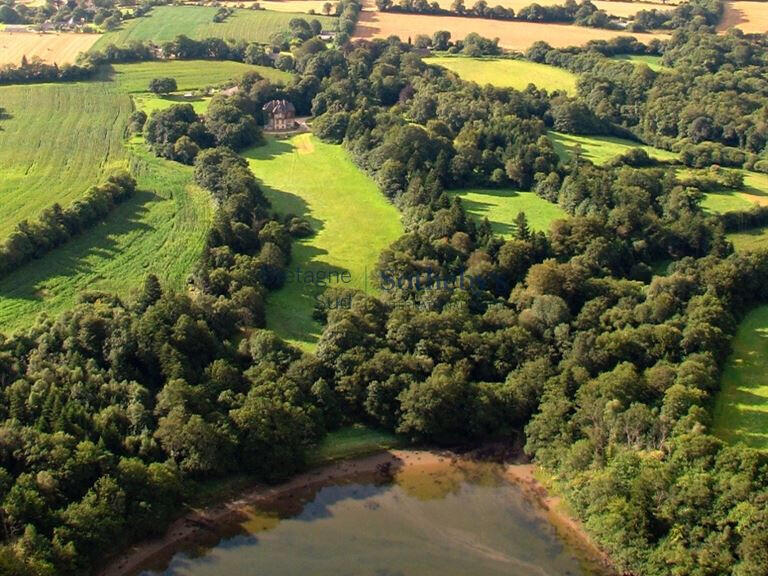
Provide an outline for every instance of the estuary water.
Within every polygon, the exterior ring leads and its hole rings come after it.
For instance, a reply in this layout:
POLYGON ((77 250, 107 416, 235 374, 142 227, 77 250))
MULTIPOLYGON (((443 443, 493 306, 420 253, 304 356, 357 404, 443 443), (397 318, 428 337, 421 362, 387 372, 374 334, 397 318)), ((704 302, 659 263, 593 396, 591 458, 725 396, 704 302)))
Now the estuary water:
POLYGON ((508 481, 502 465, 442 458, 379 470, 375 473, 357 473, 303 486, 248 506, 233 523, 218 530, 204 543, 189 544, 156 566, 140 573, 144 576, 576 576, 593 574, 572 547, 562 539, 532 498, 519 486, 508 481))

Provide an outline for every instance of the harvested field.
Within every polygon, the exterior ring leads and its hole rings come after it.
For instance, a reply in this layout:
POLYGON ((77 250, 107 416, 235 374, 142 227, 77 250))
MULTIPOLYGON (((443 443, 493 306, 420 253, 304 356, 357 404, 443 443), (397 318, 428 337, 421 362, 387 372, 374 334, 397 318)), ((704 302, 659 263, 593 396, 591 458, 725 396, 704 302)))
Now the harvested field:
POLYGON ((498 37, 502 47, 517 50, 525 50, 536 41, 542 40, 557 48, 582 45, 591 40, 606 40, 618 36, 633 36, 645 44, 655 38, 666 39, 669 35, 659 33, 635 34, 569 25, 490 20, 475 18, 388 13, 376 11, 369 2, 361 13, 354 37, 359 39, 385 38, 394 35, 404 40, 423 34, 430 35, 439 30, 449 30, 454 40, 464 39, 472 31, 487 37, 498 37))
POLYGON ((748 1, 730 1, 725 3, 725 9, 722 21, 718 27, 719 31, 723 32, 733 27, 737 27, 747 33, 768 33, 768 2, 748 1))
MULTIPOLYGON (((603 10, 610 15, 618 17, 629 17, 642 10, 671 10, 675 6, 671 3, 663 4, 660 2, 639 2, 627 1, 593 0, 592 3, 599 9, 603 10)), ((565 0, 492 0, 488 2, 489 7, 500 5, 505 8, 512 8, 516 13, 523 8, 535 3, 541 6, 562 5, 565 0)), ((438 4, 443 8, 450 9, 454 0, 437 0, 438 4)), ((466 8, 470 8, 475 4, 473 0, 465 1, 466 8)))
POLYGON ((30 61, 35 56, 48 63, 66 64, 73 63, 81 52, 87 52, 101 36, 97 34, 56 33, 14 32, 0 31, 0 65, 7 64, 19 64, 25 55, 30 61))

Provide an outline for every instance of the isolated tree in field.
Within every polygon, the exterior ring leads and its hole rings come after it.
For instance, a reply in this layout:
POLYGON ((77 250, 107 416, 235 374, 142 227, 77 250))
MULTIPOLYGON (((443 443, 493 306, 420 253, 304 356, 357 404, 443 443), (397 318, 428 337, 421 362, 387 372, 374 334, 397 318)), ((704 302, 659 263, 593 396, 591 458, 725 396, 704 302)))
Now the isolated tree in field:
POLYGON ((451 32, 442 30, 444 31, 437 31, 433 34, 432 43, 434 50, 446 50, 448 49, 451 37, 451 32))
POLYGON ((149 84, 149 90, 154 93, 160 95, 166 95, 177 90, 177 81, 173 78, 167 77, 153 78, 149 84))
POLYGON ((333 7, 331 3, 329 2, 325 2, 322 7, 322 11, 324 15, 330 15, 331 11, 333 7))

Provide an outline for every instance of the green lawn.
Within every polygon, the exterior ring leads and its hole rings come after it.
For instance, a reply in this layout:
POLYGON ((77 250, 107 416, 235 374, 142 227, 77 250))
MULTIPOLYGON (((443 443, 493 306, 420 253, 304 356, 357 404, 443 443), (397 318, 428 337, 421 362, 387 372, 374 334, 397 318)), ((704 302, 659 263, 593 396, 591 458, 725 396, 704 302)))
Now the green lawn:
POLYGON ((104 34, 91 50, 100 50, 110 44, 124 46, 134 41, 151 41, 158 43, 174 40, 178 35, 184 35, 197 40, 213 37, 249 42, 268 43, 276 32, 289 32, 289 21, 294 18, 302 18, 306 20, 318 19, 326 30, 336 30, 337 19, 332 17, 269 11, 236 9, 234 14, 221 23, 213 23, 213 17, 219 8, 213 7, 183 6, 157 6, 147 16, 126 21, 120 29, 104 34))
POLYGON ((659 72, 671 70, 669 68, 662 65, 662 56, 642 55, 618 55, 611 57, 616 60, 620 60, 629 61, 636 64, 645 64, 652 70, 659 72))
POLYGON ((327 434, 316 448, 309 451, 308 456, 310 464, 317 465, 330 463, 338 460, 354 458, 399 447, 405 444, 404 440, 390 433, 377 430, 359 424, 342 428, 327 434))
POLYGON ((530 226, 533 230, 547 231, 552 221, 568 216, 559 206, 541 198, 532 192, 491 189, 473 189, 458 191, 453 193, 461 198, 466 211, 480 221, 487 217, 494 232, 505 237, 509 237, 515 232, 514 219, 521 212, 525 212, 530 226))
POLYGON ((458 56, 442 56, 438 57, 425 58, 425 62, 446 68, 454 72, 465 80, 475 82, 481 85, 489 84, 501 87, 508 87, 523 91, 529 84, 533 84, 540 89, 545 89, 550 92, 557 90, 563 90, 570 94, 576 94, 577 76, 564 69, 553 66, 521 60, 485 58, 473 58, 458 56))
POLYGON ((34 220, 43 209, 57 202, 65 206, 82 196, 88 187, 103 180, 106 174, 115 169, 127 167, 127 156, 122 145, 126 123, 131 111, 130 97, 115 92, 109 82, 93 82, 0 87, 0 103, 10 117, 0 120, 0 239, 4 239, 22 219, 34 220))
POLYGON ((714 430, 717 435, 730 442, 743 442, 750 446, 768 451, 768 306, 763 306, 754 310, 743 320, 732 342, 733 351, 721 378, 721 391, 717 399, 714 415, 714 430))
POLYGON ((620 138, 605 136, 580 136, 550 131, 549 136, 557 153, 564 162, 568 162, 578 146, 581 148, 582 157, 587 159, 596 164, 601 165, 633 148, 643 148, 653 158, 663 161, 675 161, 679 157, 674 153, 620 138))
MULTIPOLYGON (((350 277, 346 280, 337 275, 331 285, 371 291, 370 275, 381 251, 403 233, 398 210, 384 198, 373 181, 355 167, 341 147, 323 143, 309 134, 302 134, 287 140, 270 139, 267 145, 249 150, 245 155, 255 175, 265 187, 267 195, 279 212, 307 216, 316 232, 312 237, 294 243, 293 261, 290 267, 291 272, 304 270, 327 274, 348 272, 350 277)), ((310 348, 320 335, 321 327, 311 316, 317 296, 322 290, 311 277, 302 281, 288 282, 285 287, 269 296, 267 308, 267 326, 282 337, 304 348, 310 348)))

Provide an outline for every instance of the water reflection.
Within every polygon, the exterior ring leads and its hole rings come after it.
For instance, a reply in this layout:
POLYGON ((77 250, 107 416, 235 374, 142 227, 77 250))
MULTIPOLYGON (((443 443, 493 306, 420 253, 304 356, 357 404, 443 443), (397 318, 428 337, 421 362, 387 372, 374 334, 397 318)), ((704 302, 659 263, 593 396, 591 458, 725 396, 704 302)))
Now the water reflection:
POLYGON ((577 559, 521 490, 505 481, 504 470, 499 464, 433 459, 428 462, 418 462, 372 474, 354 474, 328 482, 284 492, 249 509, 226 526, 219 527, 208 542, 201 542, 176 554, 159 569, 142 572, 143 576, 346 576, 456 576, 479 575, 562 576, 587 574, 577 559))

